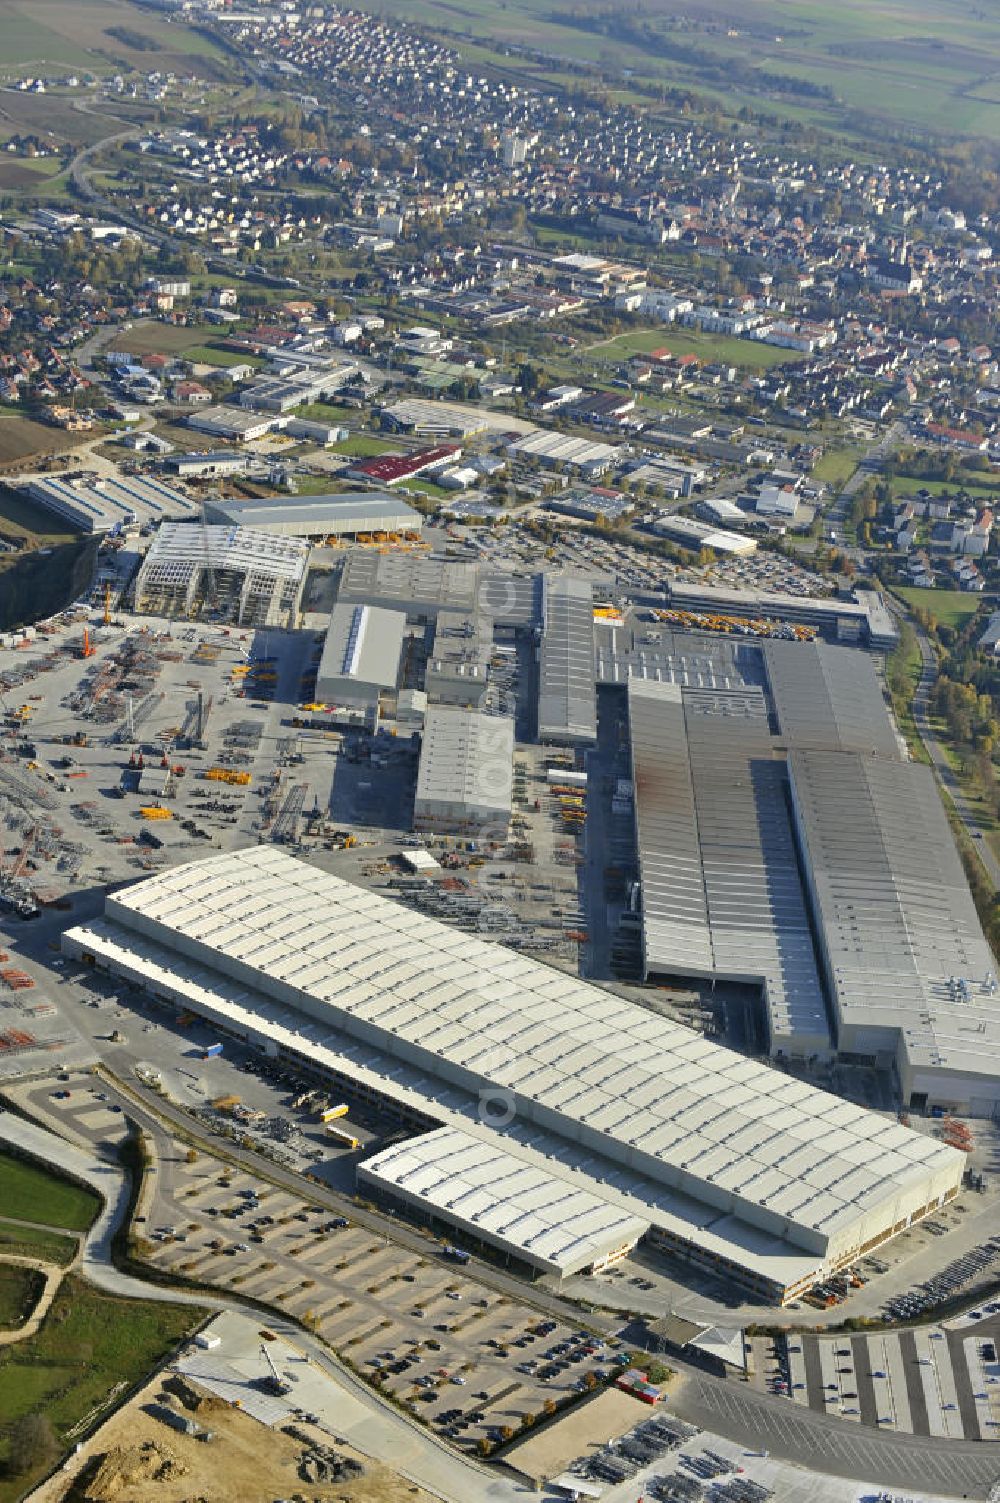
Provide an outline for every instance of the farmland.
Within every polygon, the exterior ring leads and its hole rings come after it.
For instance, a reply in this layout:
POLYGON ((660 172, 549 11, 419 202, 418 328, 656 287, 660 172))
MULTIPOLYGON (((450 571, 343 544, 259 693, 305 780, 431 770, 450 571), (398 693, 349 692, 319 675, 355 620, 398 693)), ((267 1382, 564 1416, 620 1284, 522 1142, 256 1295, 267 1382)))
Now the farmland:
POLYGON ((16 413, 2 412, 0 416, 0 469, 23 465, 24 461, 31 460, 53 454, 67 452, 87 439, 88 435, 69 433, 59 428, 40 423, 16 413))
POLYGON ((507 0, 499 9, 483 0, 383 0, 378 8, 476 44, 472 62, 493 62, 509 71, 551 79, 572 60, 613 81, 626 74, 650 84, 695 89, 733 114, 745 105, 758 110, 766 100, 780 101, 781 114, 864 139, 877 122, 954 135, 1000 136, 1000 104, 994 64, 1000 48, 1000 11, 995 7, 961 7, 952 0, 924 0, 914 8, 891 0, 845 0, 836 7, 821 7, 809 0, 750 0, 726 13, 706 0, 694 0, 679 14, 659 0, 634 11, 617 9, 603 0, 507 0), (551 65, 523 55, 536 49, 552 60, 551 65))
POLYGON ((29 0, 0 0, 0 33, 3 37, 1 70, 8 75, 59 67, 105 75, 123 67, 198 70, 210 76, 217 75, 222 54, 208 38, 182 23, 157 17, 122 0, 29 0))

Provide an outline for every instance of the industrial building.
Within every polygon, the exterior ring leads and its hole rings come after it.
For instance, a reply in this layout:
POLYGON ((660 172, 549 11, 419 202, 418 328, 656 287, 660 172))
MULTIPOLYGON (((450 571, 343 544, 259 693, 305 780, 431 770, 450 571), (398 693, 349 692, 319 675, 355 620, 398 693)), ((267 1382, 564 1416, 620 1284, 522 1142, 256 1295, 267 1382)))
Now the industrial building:
POLYGON ((398 684, 406 629, 406 617, 402 612, 366 605, 357 605, 338 601, 333 608, 317 673, 316 696, 319 702, 362 709, 375 707, 384 694, 394 694, 398 684))
POLYGON ((841 751, 793 750, 789 760, 795 816, 818 924, 819 943, 841 1056, 894 1070, 904 1104, 916 1112, 935 1106, 987 1118, 1000 1110, 1000 1002, 991 949, 985 939, 930 766, 841 751))
POLYGON ((538 738, 544 742, 585 745, 596 742, 597 723, 594 663, 594 607, 592 586, 588 578, 545 574, 542 585, 542 617, 539 654, 538 738))
POLYGON ((757 543, 753 538, 690 518, 670 515, 664 515, 654 522, 652 529, 655 534, 692 551, 708 548, 715 552, 748 557, 757 551, 757 543))
POLYGON ((252 442, 262 438, 281 424, 276 416, 254 412, 233 406, 220 405, 202 409, 193 413, 185 419, 186 426, 207 434, 212 438, 235 442, 252 442))
POLYGON ((534 1213, 544 1185, 558 1221, 560 1196, 578 1190, 608 1207, 609 1217, 594 1217, 593 1265, 627 1247, 641 1222, 647 1239, 739 1282, 761 1299, 786 1301, 953 1198, 960 1187, 966 1156, 942 1143, 717 1045, 625 999, 330 875, 273 848, 257 847, 176 867, 106 896, 104 918, 69 929, 62 942, 68 956, 146 988, 157 998, 211 1020, 213 1027, 320 1073, 355 1097, 385 1103, 424 1127, 452 1128, 477 1144, 483 1162, 497 1170, 485 1187, 460 1139, 409 1144, 410 1159, 377 1156, 368 1173, 445 1222, 540 1272, 579 1267, 561 1227, 544 1234, 534 1213), (422 1175, 417 1162, 438 1147, 437 1174, 422 1175), (507 1156, 535 1171, 518 1183, 507 1156))
MULTIPOLYGON (((480 408, 445 402, 408 398, 381 409, 380 418, 383 427, 396 432, 445 440, 452 438, 463 440, 482 432, 490 425, 490 415, 480 408)), ((501 420, 500 415, 496 415, 495 421, 501 420)))
POLYGON ((387 454, 354 462, 347 473, 351 476, 389 487, 425 476, 431 477, 444 467, 456 463, 461 458, 462 450, 457 444, 439 444, 405 454, 387 454))
POLYGON ((812 625, 821 630, 834 632, 838 641, 863 642, 875 649, 890 651, 898 642, 898 630, 878 591, 857 589, 853 598, 830 596, 813 597, 755 590, 731 590, 714 586, 673 582, 670 587, 668 601, 675 608, 712 614, 730 614, 742 617, 756 617, 812 625))
POLYGON ((440 611, 436 620, 432 644, 425 671, 425 687, 429 701, 473 707, 481 705, 487 690, 493 646, 493 624, 491 618, 478 612, 440 611))
POLYGON ((414 807, 414 827, 455 834, 489 833, 491 839, 502 842, 507 839, 512 803, 514 724, 508 716, 491 715, 457 705, 429 704, 425 712, 414 807))
POLYGON ((787 779, 771 733, 763 689, 749 685, 734 689, 703 688, 633 678, 628 684, 635 814, 643 915, 644 974, 647 978, 684 976, 742 983, 760 989, 770 1053, 800 1056, 830 1055, 831 1039, 787 804, 787 779))
POLYGON ((349 603, 367 603, 391 609, 404 609, 411 615, 435 619, 441 609, 472 611, 476 605, 479 572, 475 564, 408 553, 356 552, 349 553, 343 564, 337 592, 338 601, 349 603))
POLYGON ((624 1257, 648 1230, 648 1222, 624 1212, 583 1187, 576 1187, 504 1150, 502 1143, 488 1143, 448 1126, 396 1144, 359 1165, 357 1175, 359 1188, 381 1204, 414 1210, 466 1241, 483 1242, 537 1271, 565 1277, 586 1271, 595 1273, 624 1257))
POLYGON ((659 650, 598 646, 598 670, 606 684, 627 685, 645 976, 736 982, 756 990, 771 1056, 840 1057, 893 1073, 902 1098, 914 1111, 934 1107, 989 1117, 1000 1105, 1000 1004, 993 964, 930 769, 907 761, 870 656, 834 646, 776 641, 749 644, 667 634, 659 650))
POLYGON ((614 446, 584 438, 546 430, 537 430, 509 444, 507 452, 511 458, 534 462, 555 467, 576 470, 589 478, 596 478, 611 466, 620 456, 619 449, 614 446))
POLYGON ((35 502, 81 531, 93 534, 111 532, 132 525, 149 525, 165 519, 198 515, 196 505, 191 500, 155 479, 126 475, 102 476, 92 473, 78 473, 55 477, 36 477, 17 487, 35 502))
POLYGON ((250 462, 247 454, 229 449, 203 451, 190 451, 166 456, 161 462, 161 467, 178 478, 192 480, 224 478, 246 473, 250 462))
POLYGON ((255 528, 279 536, 310 538, 356 538, 360 535, 402 533, 418 534, 422 526, 421 514, 393 495, 370 492, 294 495, 257 499, 219 498, 206 503, 206 516, 211 521, 255 528))
POLYGON ((195 618, 207 609, 217 618, 245 626, 293 626, 297 624, 309 553, 307 544, 237 527, 163 522, 142 562, 132 589, 136 612, 175 617, 195 618))

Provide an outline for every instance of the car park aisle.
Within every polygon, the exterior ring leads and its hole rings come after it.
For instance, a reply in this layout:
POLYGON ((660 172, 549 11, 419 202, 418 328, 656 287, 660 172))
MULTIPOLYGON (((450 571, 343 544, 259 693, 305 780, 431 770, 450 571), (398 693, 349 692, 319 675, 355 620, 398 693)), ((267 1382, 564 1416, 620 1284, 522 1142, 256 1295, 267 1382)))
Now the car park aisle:
POLYGON ((965 1362, 971 1379, 976 1417, 981 1440, 1000 1440, 1000 1365, 996 1360, 996 1344, 992 1341, 985 1341, 979 1337, 968 1337, 962 1343, 965 1362), (987 1352, 993 1352, 993 1361, 988 1357, 987 1352))
POLYGON ((958 1409, 956 1389, 947 1343, 939 1339, 933 1339, 931 1333, 921 1330, 913 1333, 927 1410, 929 1431, 931 1435, 960 1439, 964 1434, 961 1416, 958 1409))
MULTIPOLYGON (((871 1382, 875 1399, 876 1423, 879 1428, 898 1429, 900 1416, 887 1363, 886 1338, 879 1336, 867 1337, 867 1349, 870 1367, 871 1382)), ((902 1428, 909 1429, 909 1408, 906 1402, 905 1415, 906 1424, 902 1428)), ((901 1402, 905 1400, 905 1382, 901 1402)))

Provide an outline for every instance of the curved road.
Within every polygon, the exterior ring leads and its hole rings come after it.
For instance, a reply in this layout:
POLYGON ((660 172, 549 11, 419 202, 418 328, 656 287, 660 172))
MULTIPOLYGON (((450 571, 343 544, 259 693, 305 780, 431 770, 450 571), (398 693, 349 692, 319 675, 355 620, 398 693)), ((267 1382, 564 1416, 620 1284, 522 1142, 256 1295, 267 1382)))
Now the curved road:
MULTIPOLYGON (((917 1490, 932 1488, 941 1494, 984 1499, 1000 1476, 1000 1445, 922 1437, 895 1436, 859 1428, 708 1374, 672 1357, 670 1362, 686 1377, 673 1406, 680 1416, 701 1427, 810 1470, 917 1490)), ((510 1503, 527 1491, 517 1483, 456 1452, 406 1416, 381 1401, 361 1380, 341 1365, 323 1342, 275 1312, 267 1323, 363 1402, 380 1421, 381 1459, 449 1503, 510 1503)), ((119 1169, 72 1145, 38 1125, 0 1111, 0 1137, 92 1184, 104 1198, 104 1208, 86 1241, 81 1269, 95 1285, 119 1296, 167 1300, 258 1317, 258 1313, 235 1298, 168 1289, 120 1272, 111 1261, 111 1242, 128 1208, 128 1177, 119 1169)), ((156 1113, 125 1097, 130 1114, 151 1137, 159 1157, 170 1148, 171 1124, 157 1119, 164 1102, 157 1097, 156 1113)), ((415 1234, 393 1222, 390 1230, 394 1239, 415 1234)), ((492 1284, 499 1271, 483 1267, 480 1281, 492 1284)), ((323 1200, 322 1188, 309 1184, 308 1195, 323 1200)), ((511 1279, 515 1294, 524 1300, 524 1286, 511 1279)), ((267 1178, 280 1179, 273 1165, 265 1164, 267 1178)), ((292 1175, 295 1194, 305 1190, 300 1178, 292 1175)), ((352 1218, 364 1215, 351 1206, 352 1218)))
MULTIPOLYGON (((312 1362, 364 1404, 379 1421, 380 1460, 395 1467, 437 1497, 457 1503, 514 1503, 528 1489, 458 1452, 404 1414, 387 1404, 338 1360, 321 1341, 275 1311, 266 1318, 268 1326, 306 1354, 312 1362)), ((129 1180, 125 1172, 48 1131, 11 1113, 0 1111, 0 1140, 90 1184, 102 1198, 102 1209, 86 1239, 78 1270, 97 1287, 116 1296, 191 1305, 219 1312, 226 1310, 259 1321, 261 1312, 233 1297, 168 1288, 122 1273, 111 1261, 112 1242, 129 1206, 129 1180)), ((168 1134, 153 1120, 150 1128, 160 1143, 169 1142, 168 1134)))

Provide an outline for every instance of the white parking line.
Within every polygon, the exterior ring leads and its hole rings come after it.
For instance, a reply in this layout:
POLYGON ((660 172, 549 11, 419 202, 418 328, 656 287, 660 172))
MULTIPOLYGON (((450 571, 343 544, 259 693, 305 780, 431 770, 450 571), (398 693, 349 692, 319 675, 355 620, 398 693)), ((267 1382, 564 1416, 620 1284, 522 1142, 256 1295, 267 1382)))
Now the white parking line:
POLYGON ((838 1350, 849 1351, 849 1345, 844 1345, 846 1338, 840 1337, 832 1339, 823 1339, 818 1342, 821 1369, 824 1387, 824 1397, 826 1412, 860 1423, 860 1412, 848 1413, 852 1410, 859 1411, 856 1397, 845 1397, 848 1393, 857 1394, 856 1378, 852 1356, 838 1356, 838 1350))
MULTIPOLYGON (((928 1429, 931 1436, 946 1437, 955 1433, 949 1423, 950 1416, 945 1411, 944 1406, 949 1400, 944 1395, 940 1381, 938 1363, 940 1359, 938 1349, 945 1346, 944 1342, 932 1340, 927 1331, 914 1331, 914 1337, 928 1417, 928 1429)), ((960 1425, 957 1433, 960 1438, 962 1433, 960 1425)), ((955 1387, 951 1379, 952 1392, 955 1387)), ((951 1377, 949 1362, 949 1379, 951 1377)))

